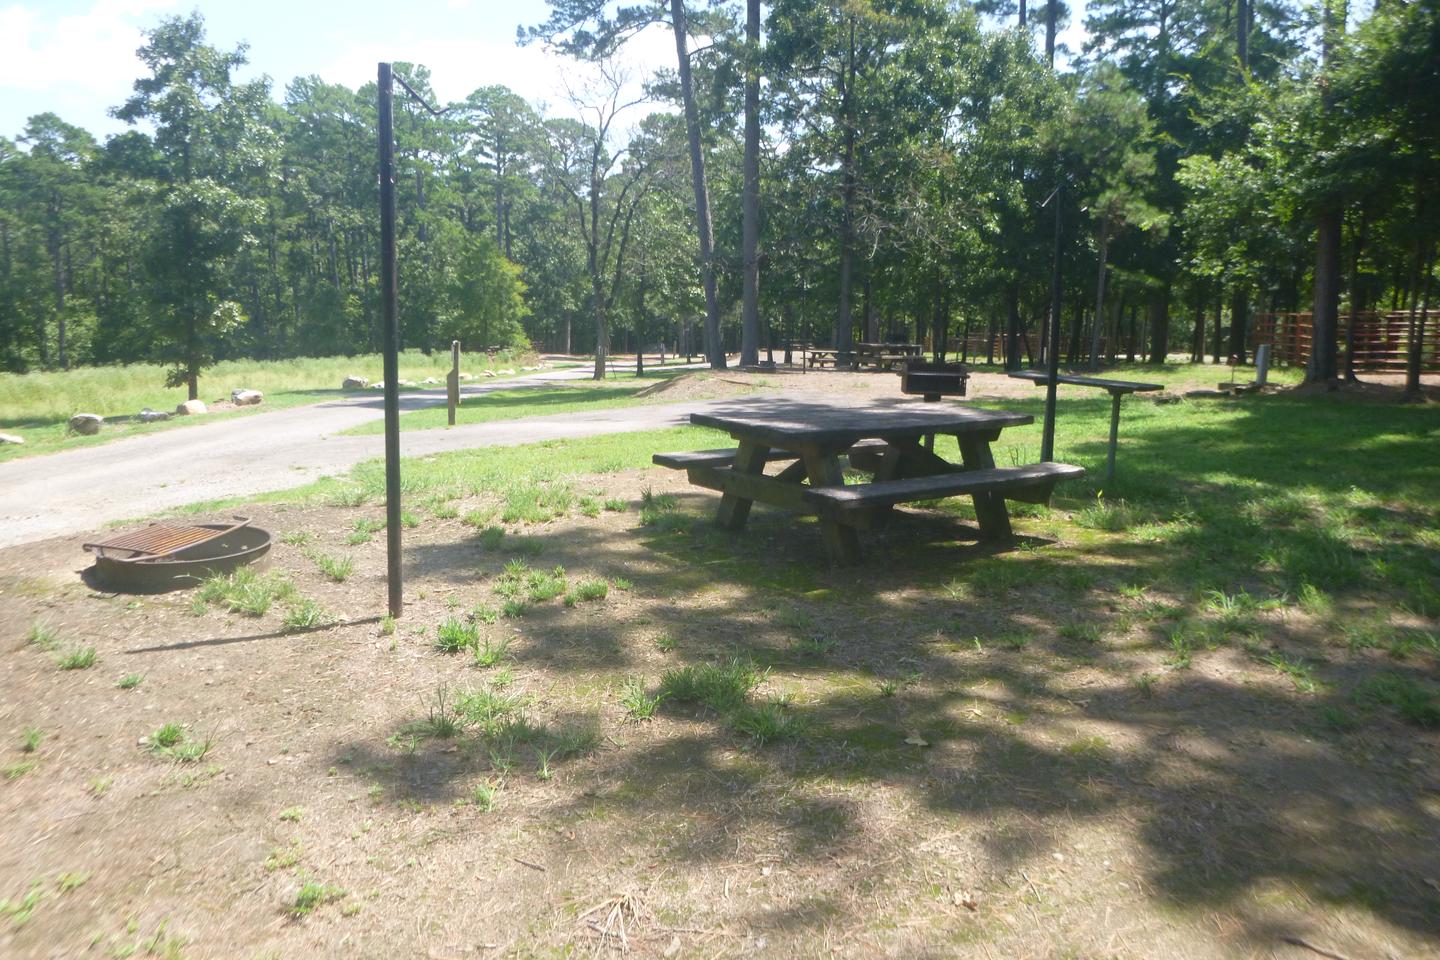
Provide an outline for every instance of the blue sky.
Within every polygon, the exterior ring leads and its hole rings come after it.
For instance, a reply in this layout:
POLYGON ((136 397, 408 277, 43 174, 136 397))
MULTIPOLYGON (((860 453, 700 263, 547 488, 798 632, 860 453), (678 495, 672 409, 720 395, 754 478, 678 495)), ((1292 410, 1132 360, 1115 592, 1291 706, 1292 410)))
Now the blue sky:
MULTIPOLYGON (((247 41, 251 64, 245 76, 270 75, 277 98, 294 76, 317 74, 327 81, 355 87, 373 78, 380 60, 406 60, 430 66, 434 88, 442 100, 460 99, 481 85, 505 84, 529 100, 547 105, 550 113, 566 113, 566 87, 582 82, 578 66, 534 46, 519 49, 515 43, 516 26, 541 22, 548 10, 543 0, 220 0, 0 0, 0 135, 15 137, 32 114, 50 111, 103 137, 124 128, 105 112, 124 101, 143 68, 134 55, 144 31, 164 17, 197 9, 205 16, 210 43, 228 49, 247 41)), ((673 40, 662 30, 651 30, 626 52, 632 74, 639 75, 656 65, 674 65, 673 40)), ((1084 3, 1074 2, 1078 20, 1084 3)))

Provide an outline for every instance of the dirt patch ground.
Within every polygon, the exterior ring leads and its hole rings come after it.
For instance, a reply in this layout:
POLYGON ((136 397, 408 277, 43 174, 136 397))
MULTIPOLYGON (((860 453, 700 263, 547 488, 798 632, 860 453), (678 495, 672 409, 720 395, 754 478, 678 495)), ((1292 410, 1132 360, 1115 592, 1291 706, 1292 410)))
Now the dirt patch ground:
MULTIPOLYGON (((278 535, 270 575, 294 588, 253 617, 186 593, 131 598, 90 588, 76 537, 0 551, 0 690, 6 778, 0 781, 0 956, 539 957, 628 952, 639 956, 1438 957, 1440 792, 1434 733, 1385 721, 1337 730, 1319 722, 1327 701, 1246 653, 1244 630, 1303 639, 1325 626, 1302 616, 1254 610, 1212 625, 1220 640, 1180 665, 1169 650, 1178 601, 1134 584, 1125 545, 1101 537, 1075 553, 1058 526, 1063 511, 1018 521, 1030 548, 992 557, 956 515, 916 510, 866 541, 874 562, 843 572, 817 566, 818 530, 760 510, 742 536, 720 535, 702 521, 715 502, 670 472, 644 469, 580 478, 568 517, 486 533, 494 505, 478 500, 418 507, 407 535, 407 610, 398 624, 383 623, 384 532, 365 543, 355 520, 379 520, 377 506, 255 507, 246 512, 278 535), (745 710, 668 700, 640 721, 667 672, 734 665, 757 670, 745 710), (436 648, 446 620, 496 661, 436 648), (341 623, 291 633, 308 599, 341 623), (354 559, 343 583, 320 571, 320 556, 354 559), (93 646, 93 666, 60 670, 59 658, 93 646), (584 584, 603 581, 607 595, 586 599, 584 584)), ((848 375, 806 375, 805 387, 832 394, 848 375)))

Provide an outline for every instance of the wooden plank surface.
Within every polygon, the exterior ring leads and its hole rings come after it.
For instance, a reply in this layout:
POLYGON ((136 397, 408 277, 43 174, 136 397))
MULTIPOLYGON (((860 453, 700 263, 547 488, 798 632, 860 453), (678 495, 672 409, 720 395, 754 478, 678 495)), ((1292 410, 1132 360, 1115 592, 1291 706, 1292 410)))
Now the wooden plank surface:
POLYGON ((947 434, 997 433, 1002 428, 1033 423, 1032 415, 949 404, 926 403, 922 401, 899 400, 862 406, 852 406, 789 400, 746 404, 740 403, 690 415, 692 424, 724 430, 738 437, 751 437, 770 446, 791 449, 802 443, 842 446, 866 438, 890 439, 921 436, 932 433, 947 434))
POLYGON ((1085 472, 1081 467, 1056 463, 1042 463, 1023 467, 983 469, 869 483, 817 487, 806 490, 802 498, 812 504, 824 504, 837 509, 855 509, 984 492, 1004 493, 1041 483, 1052 484, 1060 480, 1083 476, 1085 472))
MULTIPOLYGON (((1164 385, 1159 384, 1075 375, 1062 374, 1057 377, 1057 382, 1063 384, 1101 388, 1112 391, 1131 392, 1147 392, 1164 390, 1164 385)), ((1048 383, 1048 373, 1041 371, 1016 371, 1009 374, 1011 378, 1027 380, 1040 384, 1048 383)))

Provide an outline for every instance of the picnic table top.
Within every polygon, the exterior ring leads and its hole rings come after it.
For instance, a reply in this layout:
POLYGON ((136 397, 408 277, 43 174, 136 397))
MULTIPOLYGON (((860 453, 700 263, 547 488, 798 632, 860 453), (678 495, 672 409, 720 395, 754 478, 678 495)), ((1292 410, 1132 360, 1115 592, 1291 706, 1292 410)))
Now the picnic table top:
MULTIPOLYGON (((1076 375, 1060 374, 1056 382, 1064 384, 1102 388, 1112 392, 1147 392, 1163 390, 1165 385, 1151 383, 1076 375)), ((1037 383, 1048 383, 1048 372, 1031 370, 1012 372, 1008 375, 1012 378, 1028 380, 1037 383)))
POLYGON ((867 438, 898 439, 935 433, 954 434, 991 431, 1034 423, 1032 415, 1007 411, 898 399, 863 407, 816 402, 792 401, 713 408, 709 411, 690 414, 692 424, 724 430, 734 435, 790 450, 797 444, 852 442, 867 438))

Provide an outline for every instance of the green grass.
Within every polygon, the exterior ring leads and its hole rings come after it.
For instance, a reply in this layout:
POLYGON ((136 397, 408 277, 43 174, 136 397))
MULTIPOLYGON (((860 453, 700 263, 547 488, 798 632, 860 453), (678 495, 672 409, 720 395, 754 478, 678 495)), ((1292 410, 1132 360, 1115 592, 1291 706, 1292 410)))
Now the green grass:
POLYGON ((626 709, 628 719, 639 722, 652 719, 664 697, 664 694, 652 695, 647 692, 643 682, 639 677, 627 677, 620 686, 619 704, 626 709))
POLYGON ((230 575, 216 575, 203 582, 193 598, 199 613, 209 604, 221 605, 230 612, 253 617, 263 616, 275 600, 287 600, 295 596, 295 588, 283 575, 276 572, 261 574, 250 568, 243 568, 230 575))
POLYGON ((565 606, 573 606, 581 602, 589 602, 605 599, 608 595, 610 586, 607 580, 596 578, 587 578, 576 583, 564 597, 565 606))
POLYGON ((81 647, 76 646, 65 649, 58 654, 56 660, 57 667, 61 670, 79 670, 88 669, 94 665, 97 659, 96 649, 92 646, 81 647))
MULTIPOLYGON (((158 365, 140 364, 21 374, 0 373, 0 431, 17 434, 27 439, 25 446, 0 445, 0 460, 49 452, 198 423, 209 423, 223 417, 245 416, 345 396, 339 388, 345 377, 353 373, 373 380, 380 379, 382 362, 379 355, 347 357, 303 358, 281 361, 226 360, 201 372, 200 397, 208 403, 217 398, 228 399, 232 389, 243 387, 265 393, 262 405, 197 417, 177 418, 154 424, 110 422, 94 437, 65 436, 68 417, 79 412, 96 413, 109 418, 135 416, 143 407, 170 412, 188 396, 184 388, 164 388, 166 370, 158 365)), ((400 354, 401 379, 444 378, 450 363, 448 352, 427 355, 413 350, 400 354)), ((462 369, 469 373, 534 364, 530 355, 503 354, 493 359, 478 355, 462 358, 462 369)))
POLYGON ((204 758, 210 751, 214 742, 213 737, 198 739, 192 738, 183 724, 167 723, 157 729, 145 739, 145 746, 153 755, 179 763, 194 763, 204 758))
POLYGON ((752 664, 735 659, 722 664, 688 665, 669 671, 662 676, 661 691, 666 698, 679 703, 696 703, 705 705, 718 712, 725 713, 741 705, 749 694, 763 679, 762 673, 752 664))
POLYGON ((293 903, 288 910, 291 915, 297 917, 307 916, 326 903, 345 897, 348 893, 344 889, 308 880, 300 888, 293 903))
POLYGON ((282 628, 287 631, 298 631, 314 629, 332 621, 332 615, 316 601, 307 598, 291 605, 287 610, 282 620, 282 628))
POLYGON ((433 644, 436 650, 446 653, 454 653, 477 646, 479 640, 478 629, 476 625, 454 617, 443 620, 436 628, 436 637, 433 644))
POLYGON ((354 571, 354 558, 349 555, 333 555, 316 552, 310 555, 311 559, 323 573, 333 581, 339 583, 345 582, 354 571))

